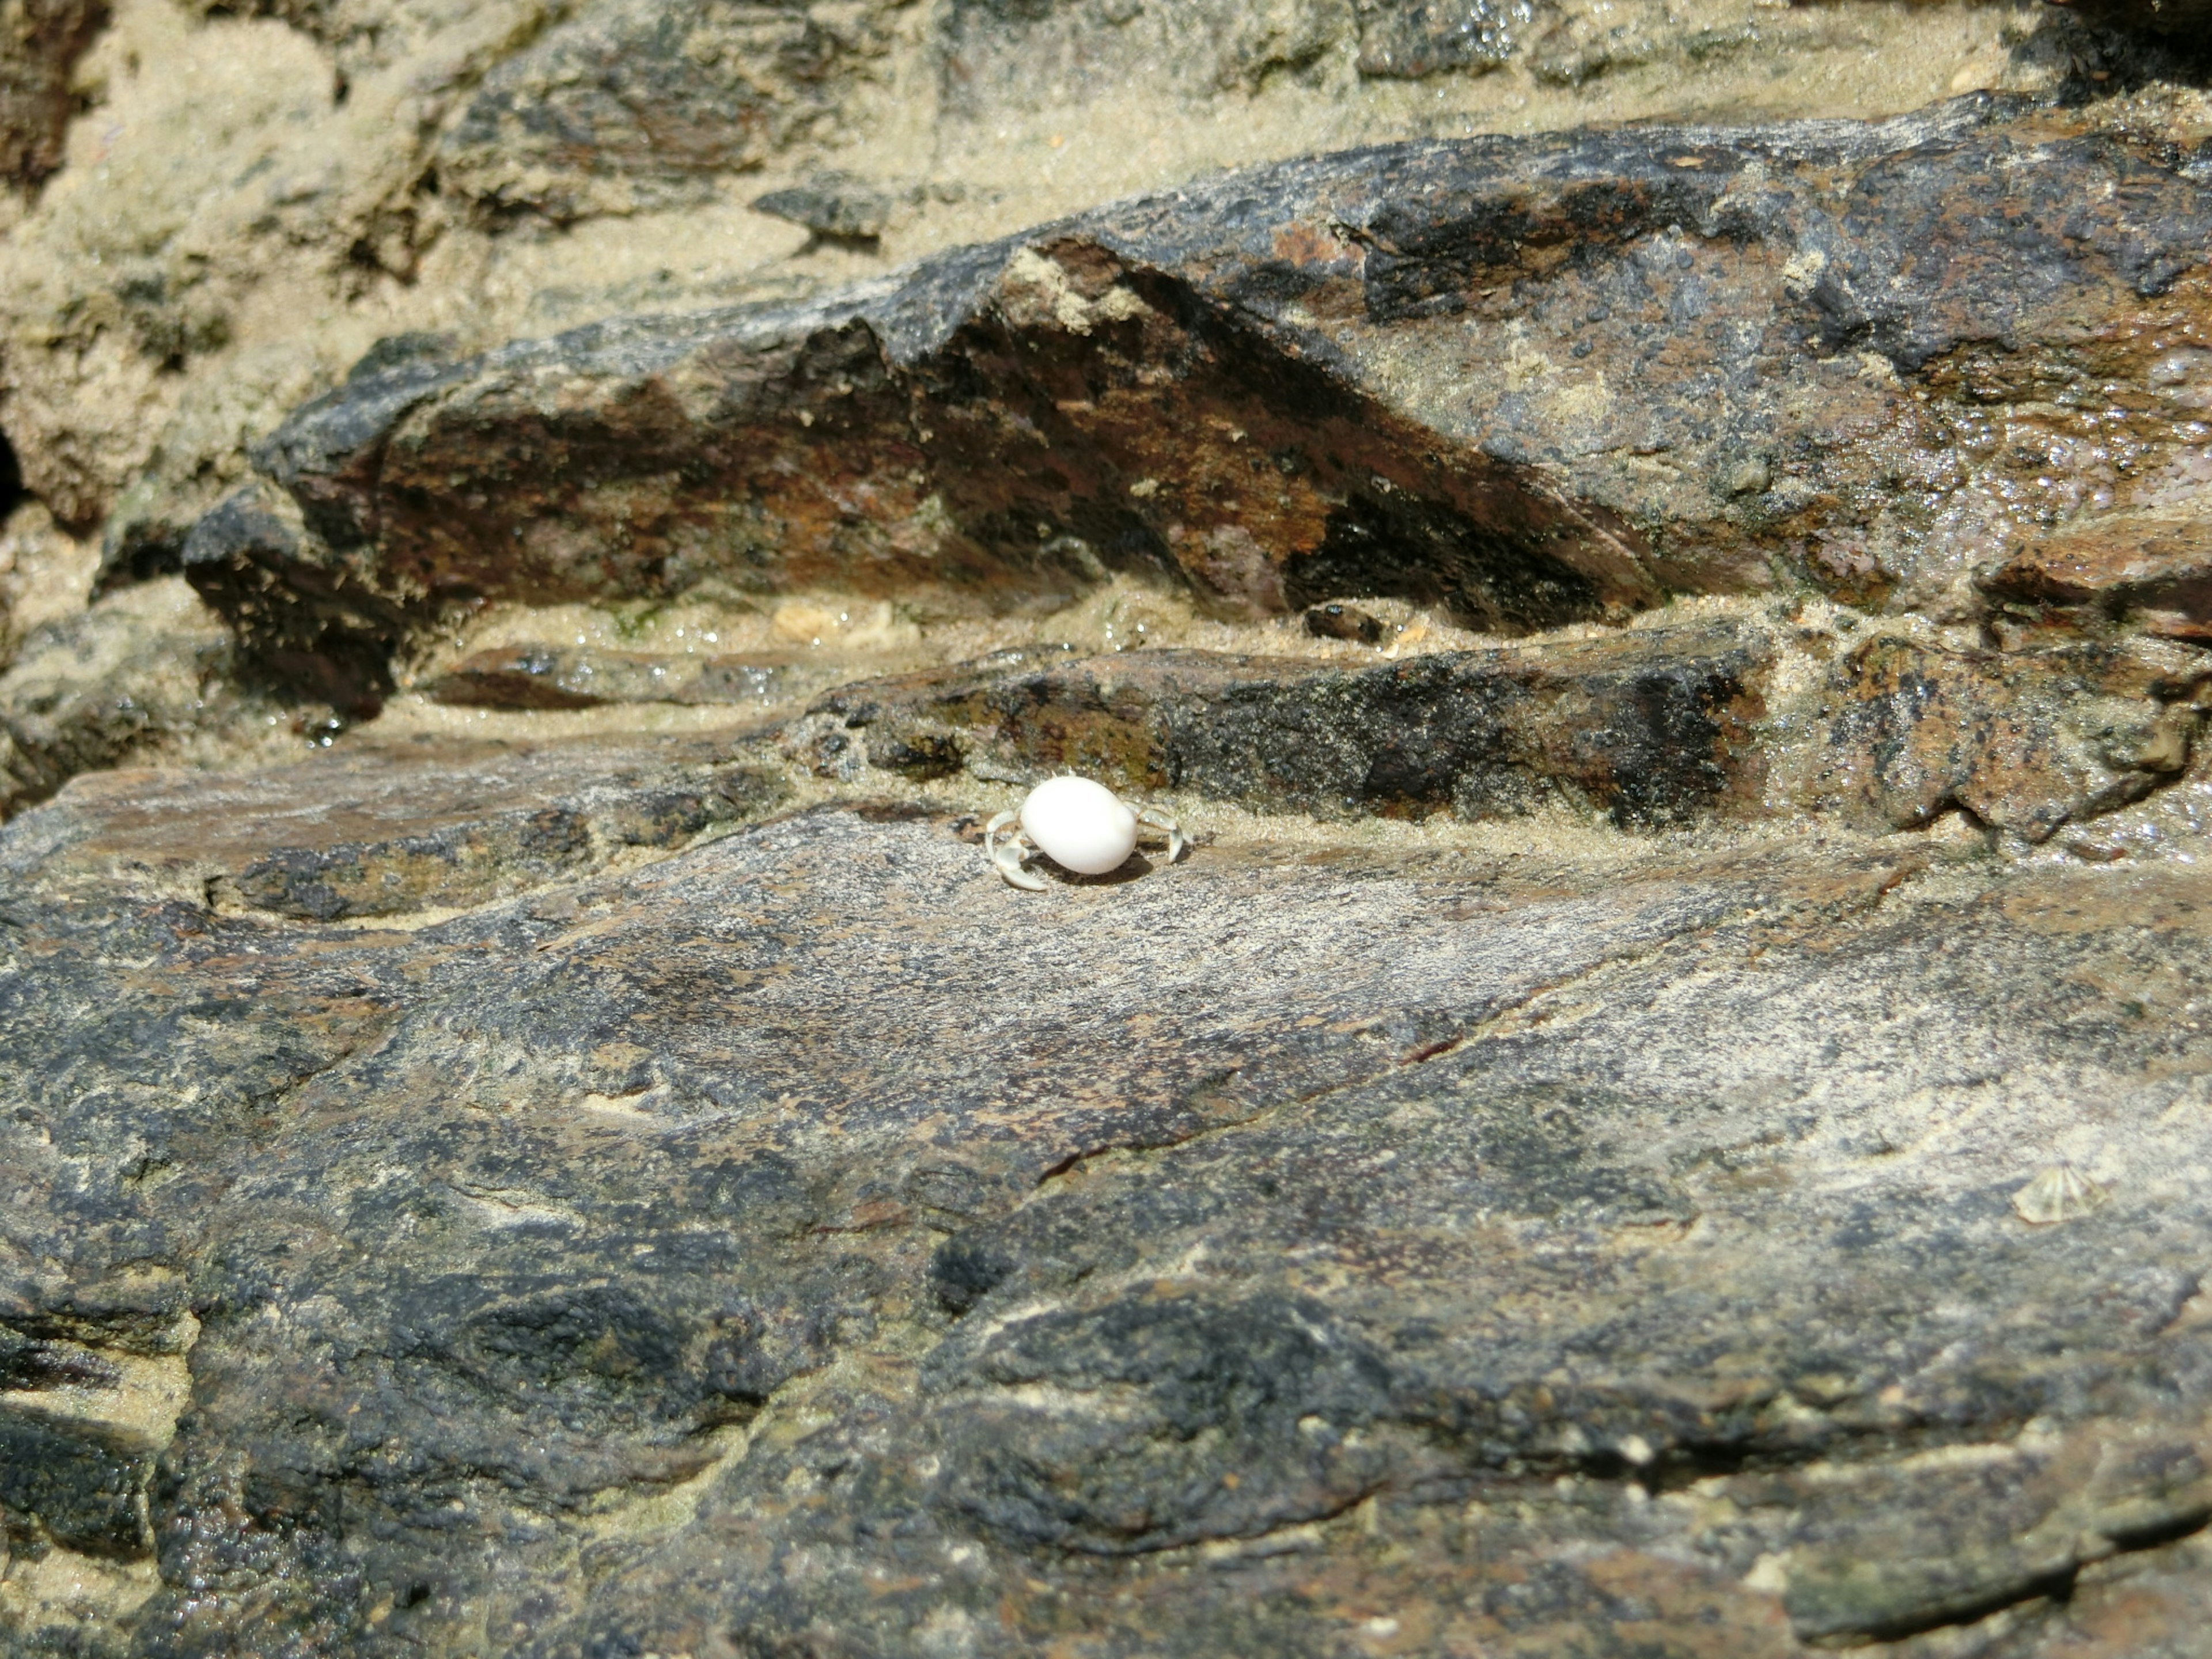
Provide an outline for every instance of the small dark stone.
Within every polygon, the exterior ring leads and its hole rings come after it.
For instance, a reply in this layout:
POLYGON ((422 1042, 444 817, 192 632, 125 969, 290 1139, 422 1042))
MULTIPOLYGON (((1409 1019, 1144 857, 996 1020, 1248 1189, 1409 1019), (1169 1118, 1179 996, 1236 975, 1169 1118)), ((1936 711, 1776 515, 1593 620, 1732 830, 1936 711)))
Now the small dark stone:
POLYGON ((988 1243, 960 1237, 945 1241, 932 1255, 929 1270, 931 1284, 939 1301, 955 1314, 964 1314, 1012 1272, 1014 1262, 1000 1250, 988 1243))
POLYGON ((755 210, 794 222, 826 239, 872 243, 888 227, 891 209, 890 198, 877 189, 839 175, 824 175, 801 185, 767 192, 752 201, 755 210))
POLYGON ((384 374, 394 368, 446 362, 458 355, 458 340, 452 334, 419 331, 380 337, 347 372, 346 380, 349 382, 384 374))
POLYGON ((1358 608, 1333 602, 1311 607, 1304 614, 1306 630, 1314 636, 1352 641, 1370 645, 1381 642, 1384 626, 1379 619, 1358 608))

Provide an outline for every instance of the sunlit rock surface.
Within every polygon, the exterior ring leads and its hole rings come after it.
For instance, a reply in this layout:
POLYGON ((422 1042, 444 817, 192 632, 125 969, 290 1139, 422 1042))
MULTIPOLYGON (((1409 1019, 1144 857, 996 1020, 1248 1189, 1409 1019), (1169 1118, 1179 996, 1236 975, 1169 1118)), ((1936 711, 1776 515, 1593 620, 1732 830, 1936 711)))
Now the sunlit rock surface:
POLYGON ((2212 1054, 2205 1030, 2212 836, 2212 127, 2198 5, 1698 0, 278 0, 256 6, 0 0, 0 1645, 3 1659, 1420 1659, 2202 1658, 2212 1616, 2212 1054), (986 859, 983 825, 1063 769, 1176 816, 1190 851, 1019 892, 986 859))

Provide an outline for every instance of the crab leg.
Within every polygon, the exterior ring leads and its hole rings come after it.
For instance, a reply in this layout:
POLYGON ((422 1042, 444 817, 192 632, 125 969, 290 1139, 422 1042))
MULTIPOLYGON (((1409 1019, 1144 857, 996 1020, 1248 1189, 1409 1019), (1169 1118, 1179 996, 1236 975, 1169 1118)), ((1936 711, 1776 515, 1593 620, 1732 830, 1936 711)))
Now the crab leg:
POLYGON ((1018 827, 1013 830, 1001 843, 997 837, 1018 820, 1018 813, 1011 810, 994 815, 986 825, 986 852, 999 873, 1010 884, 1026 890, 1039 891, 1048 890, 1049 884, 1041 876, 1024 867, 1024 860, 1035 852, 1018 827))
POLYGON ((1155 807, 1145 806, 1137 809, 1135 815, 1139 825, 1164 832, 1169 842, 1168 863, 1171 865, 1180 860, 1186 848, 1186 842, 1176 819, 1155 807))

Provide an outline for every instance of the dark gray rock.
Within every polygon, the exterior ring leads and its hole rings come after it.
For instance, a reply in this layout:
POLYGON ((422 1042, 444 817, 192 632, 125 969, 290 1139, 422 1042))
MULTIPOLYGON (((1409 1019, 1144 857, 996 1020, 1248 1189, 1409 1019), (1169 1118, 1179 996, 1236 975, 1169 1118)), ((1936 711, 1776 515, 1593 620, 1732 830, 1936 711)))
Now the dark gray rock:
POLYGON ((838 174, 821 175, 801 185, 771 191, 754 199, 756 210, 798 223, 820 237, 866 242, 876 241, 888 227, 894 206, 888 194, 861 181, 838 174))
POLYGON ((625 868, 521 870, 512 897, 364 927, 212 908, 144 837, 273 847, 313 815, 364 811, 409 773, 421 818, 441 774, 346 748, 253 781, 81 782, 0 833, 0 1057, 13 1109, 0 1123, 0 1424, 12 1453, 0 1503, 18 1557, 156 1564, 160 1584, 112 1621, 137 1654, 775 1652, 1027 1654, 1073 1641, 1111 1655, 1455 1650, 1802 1656, 1839 1640, 1905 1659, 1919 1632, 2053 1659, 2084 1631, 2187 1653, 2212 1486, 2212 1353, 2202 1303, 2204 884, 2195 865, 2018 866, 1921 840, 1645 845, 1575 856, 1223 836, 1176 867, 1036 896, 1000 884, 964 821, 919 802, 799 811, 625 868), (2013 1197, 2063 1156, 2105 1199, 2076 1219, 2030 1227, 2013 1197), (189 1373, 134 1418, 120 1381, 189 1373))

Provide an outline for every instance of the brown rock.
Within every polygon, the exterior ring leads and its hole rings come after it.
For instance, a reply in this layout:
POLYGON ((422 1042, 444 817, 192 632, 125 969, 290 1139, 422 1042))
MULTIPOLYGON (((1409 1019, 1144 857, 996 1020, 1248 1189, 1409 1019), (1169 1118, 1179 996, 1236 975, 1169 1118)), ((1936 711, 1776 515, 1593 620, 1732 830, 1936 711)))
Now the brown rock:
POLYGON ((2120 520, 2046 539, 2007 562, 1985 579, 1984 586, 1993 595, 2056 607, 2078 607, 2136 624, 2146 632, 2164 637, 2212 642, 2212 519, 2120 520))
POLYGON ((1304 619, 1307 631, 1315 636, 1353 641, 1366 644, 1379 644, 1383 635, 1383 624, 1378 617, 1356 606, 1334 602, 1309 608, 1304 619))
POLYGON ((2041 842, 2063 825, 2137 799, 2185 768, 2202 725, 2212 665, 2190 652, 2084 647, 2015 654, 1942 649, 1895 637, 1876 637, 1853 650, 1842 662, 1835 715, 1816 759, 1822 769, 1804 788, 1810 803, 1881 827, 1917 827, 1953 807, 1964 807, 1982 822, 2041 842))
POLYGON ((1010 652, 974 665, 841 688, 820 700, 794 739, 821 769, 849 774, 860 732, 869 766, 918 778, 966 769, 981 777, 1030 780, 1069 769, 1131 792, 1176 790, 1263 809, 1288 809, 1333 817, 1357 815, 1503 817, 1559 804, 1640 826, 1757 811, 1765 764, 1754 737, 1768 648, 1755 631, 1723 626, 1641 629, 1613 637, 1518 649, 1431 654, 1359 668, 1181 650, 1138 651, 1079 660, 1054 652, 1010 652))
POLYGON ((1115 568, 1164 577, 1224 615, 1270 616, 1326 599, 1401 597, 1506 632, 1626 616, 1670 591, 1743 592, 1801 579, 1893 607, 1972 613, 1967 577, 2017 547, 2017 522, 2101 490, 2127 514, 2197 464, 2191 437, 2212 359, 2168 344, 2212 325, 2212 195, 2160 155, 2085 130, 2074 118, 1977 99, 1892 123, 1715 131, 1662 129, 1392 147, 1274 167, 928 261, 899 281, 806 308, 634 319, 443 367, 369 375, 295 414, 260 456, 367 594, 425 616, 445 597, 568 599, 669 592, 713 581, 763 590, 830 584, 952 611, 1058 603, 1115 568))
POLYGON ((106 21, 108 9, 102 0, 0 0, 0 182, 33 185, 60 166, 64 129, 75 107, 69 78, 76 59, 106 21))

